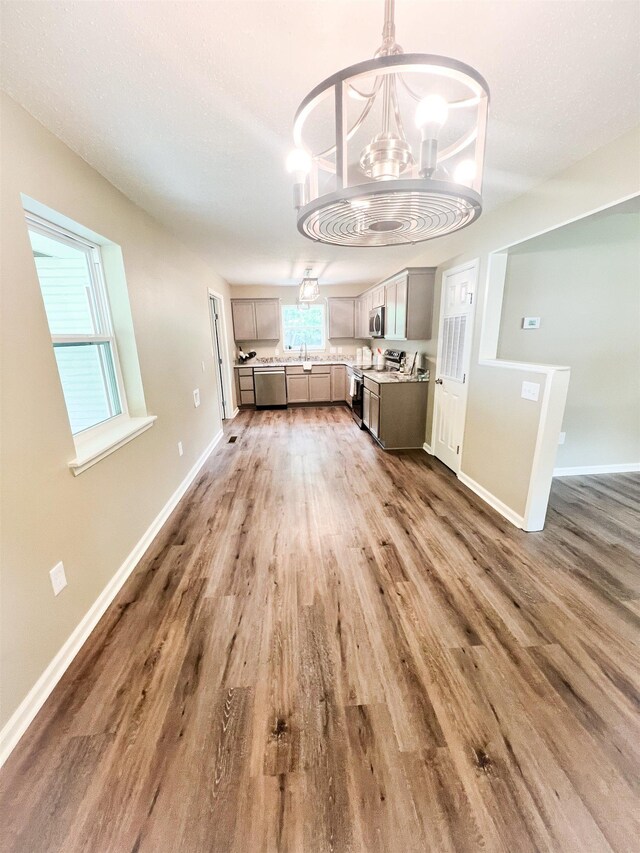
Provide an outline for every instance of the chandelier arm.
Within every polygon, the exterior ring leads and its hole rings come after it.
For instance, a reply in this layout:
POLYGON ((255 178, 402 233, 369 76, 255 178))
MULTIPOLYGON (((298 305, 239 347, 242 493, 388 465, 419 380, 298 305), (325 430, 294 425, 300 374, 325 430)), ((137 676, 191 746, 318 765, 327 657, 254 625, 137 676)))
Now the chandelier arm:
MULTIPOLYGON (((373 106, 375 99, 375 93, 368 101, 357 120, 346 135, 346 141, 349 141, 357 131, 367 117, 373 106)), ((335 152, 336 146, 334 145, 314 156, 315 159, 324 158, 335 152)))
POLYGON ((356 92, 360 97, 367 100, 376 96, 380 88, 381 82, 381 76, 376 76, 374 83, 374 88, 372 92, 368 93, 361 92, 358 88, 351 83, 348 83, 349 88, 356 92))
POLYGON ((394 75, 391 96, 394 112, 397 130, 400 137, 402 139, 406 142, 406 136, 404 131, 404 127, 400 111, 397 94, 396 77, 398 75, 394 75))

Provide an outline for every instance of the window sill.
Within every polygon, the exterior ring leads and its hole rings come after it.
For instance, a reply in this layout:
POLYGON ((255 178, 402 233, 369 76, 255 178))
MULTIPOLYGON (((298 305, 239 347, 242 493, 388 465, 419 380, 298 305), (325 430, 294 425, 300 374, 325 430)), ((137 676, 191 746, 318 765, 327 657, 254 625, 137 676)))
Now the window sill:
POLYGON ((146 416, 148 417, 129 418, 115 425, 112 429, 103 431, 98 435, 84 441, 78 440, 76 445, 77 455, 69 464, 72 473, 77 476, 150 428, 156 420, 156 416, 146 416))

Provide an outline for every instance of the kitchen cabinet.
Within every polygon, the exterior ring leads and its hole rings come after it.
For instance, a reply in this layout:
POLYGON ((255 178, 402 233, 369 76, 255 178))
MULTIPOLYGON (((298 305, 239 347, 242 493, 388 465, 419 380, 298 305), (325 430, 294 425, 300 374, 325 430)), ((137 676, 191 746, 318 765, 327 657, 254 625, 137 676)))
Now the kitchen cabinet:
POLYGON ((333 402, 346 400, 347 393, 347 370, 345 366, 341 365, 335 365, 331 367, 331 400, 333 402))
POLYGON ((371 292, 371 303, 370 310, 379 307, 385 307, 385 287, 383 283, 373 289, 371 292))
POLYGON ((249 341, 256 340, 256 323, 254 302, 251 300, 232 300, 231 303, 234 338, 237 341, 249 341))
POLYGON ((240 406, 254 405, 255 401, 254 381, 253 368, 240 368, 235 370, 236 390, 236 398, 240 406))
POLYGON ((331 365, 313 365, 311 371, 305 372, 301 365, 286 366, 287 399, 288 403, 331 402, 331 380, 332 369, 331 365))
POLYGON ((280 336, 280 300, 276 299, 238 299, 231 302, 234 337, 236 341, 278 340, 280 336))
POLYGON ((394 340, 431 340, 432 328, 435 275, 435 268, 408 268, 385 283, 387 306, 385 321, 385 339, 394 340))
POLYGON ((254 301, 256 324, 257 340, 280 340, 280 303, 278 299, 265 299, 254 301))
POLYGON ((328 338, 355 338, 355 300, 352 298, 338 298, 330 297, 328 301, 329 327, 328 338))
POLYGON ((380 398, 376 393, 370 392, 369 430, 376 439, 379 435, 379 425, 380 403, 380 398))
POLYGON ((316 374, 312 373, 308 378, 309 387, 308 394, 309 402, 331 402, 331 377, 330 373, 316 374))
POLYGON ((370 426, 370 410, 371 392, 367 387, 363 387, 363 403, 362 418, 363 424, 368 430, 370 426))
POLYGON ((287 389, 287 403, 304 403, 309 402, 309 379, 307 375, 291 374, 287 371, 286 379, 287 389))
POLYGON ((428 382, 397 382, 377 383, 365 375, 363 391, 363 423, 372 435, 384 449, 399 449, 422 448, 425 438, 428 382))

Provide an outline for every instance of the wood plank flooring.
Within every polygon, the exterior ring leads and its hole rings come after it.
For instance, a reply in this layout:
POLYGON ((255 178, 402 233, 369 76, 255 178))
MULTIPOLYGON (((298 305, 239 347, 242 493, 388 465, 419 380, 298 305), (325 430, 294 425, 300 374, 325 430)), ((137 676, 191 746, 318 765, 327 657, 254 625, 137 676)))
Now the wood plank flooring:
POLYGON ((640 479, 636 474, 556 480, 546 530, 536 535, 519 532, 468 491, 436 460, 421 452, 384 454, 342 408, 305 409, 241 413, 227 428, 227 441, 211 458, 0 773, 0 849, 7 851, 238 853, 261 851, 396 853, 440 851, 625 851, 640 850, 638 644, 640 612, 639 531, 640 479))

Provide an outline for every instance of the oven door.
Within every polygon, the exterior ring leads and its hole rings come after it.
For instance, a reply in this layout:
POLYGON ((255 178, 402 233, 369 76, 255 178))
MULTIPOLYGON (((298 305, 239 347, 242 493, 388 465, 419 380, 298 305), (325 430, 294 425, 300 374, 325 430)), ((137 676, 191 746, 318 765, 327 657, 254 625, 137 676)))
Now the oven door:
POLYGON ((355 391, 354 395, 350 397, 349 404, 351 408, 352 417, 361 428, 363 428, 363 424, 362 420, 363 414, 363 381, 362 377, 355 376, 355 391))

